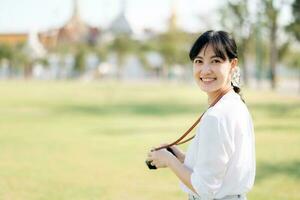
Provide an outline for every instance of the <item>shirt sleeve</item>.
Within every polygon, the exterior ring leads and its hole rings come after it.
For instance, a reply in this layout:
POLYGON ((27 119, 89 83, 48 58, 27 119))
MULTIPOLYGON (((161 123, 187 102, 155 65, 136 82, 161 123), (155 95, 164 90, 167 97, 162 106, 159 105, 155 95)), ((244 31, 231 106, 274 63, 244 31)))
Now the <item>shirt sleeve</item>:
POLYGON ((228 134, 228 130, 225 129, 224 123, 216 116, 211 115, 207 115, 203 120, 198 130, 199 131, 197 141, 198 149, 197 156, 197 160, 192 172, 191 177, 191 183, 196 192, 204 199, 213 199, 215 196, 219 188, 221 187, 223 178, 225 174, 229 160, 233 150, 231 140, 228 134))

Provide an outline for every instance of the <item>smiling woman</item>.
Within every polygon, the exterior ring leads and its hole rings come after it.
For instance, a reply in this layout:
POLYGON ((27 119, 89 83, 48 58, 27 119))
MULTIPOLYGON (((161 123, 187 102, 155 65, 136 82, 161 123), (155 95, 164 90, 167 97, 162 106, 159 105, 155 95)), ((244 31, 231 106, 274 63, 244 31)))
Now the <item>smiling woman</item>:
POLYGON ((234 39, 229 36, 226 32, 220 31, 215 33, 212 31, 208 31, 201 36, 195 43, 191 50, 189 55, 191 60, 193 61, 194 71, 194 77, 197 83, 201 89, 208 94, 210 100, 216 96, 214 93, 220 88, 233 86, 236 93, 240 93, 240 90, 236 84, 233 84, 234 81, 232 79, 235 74, 238 70, 237 48, 234 39))
POLYGON ((149 152, 147 160, 157 168, 162 168, 166 167, 170 168, 179 179, 182 190, 189 194, 189 200, 225 200, 246 199, 246 193, 250 191, 254 183, 256 163, 255 156, 254 133, 252 119, 247 107, 239 94, 240 90, 233 78, 237 68, 238 60, 236 44, 234 40, 227 32, 221 31, 207 31, 200 36, 195 42, 191 49, 189 56, 193 63, 194 79, 201 90, 207 94, 209 107, 202 116, 196 135, 189 146, 186 153, 182 151, 174 145, 164 145, 149 152), (163 148, 168 146, 172 151, 163 148))

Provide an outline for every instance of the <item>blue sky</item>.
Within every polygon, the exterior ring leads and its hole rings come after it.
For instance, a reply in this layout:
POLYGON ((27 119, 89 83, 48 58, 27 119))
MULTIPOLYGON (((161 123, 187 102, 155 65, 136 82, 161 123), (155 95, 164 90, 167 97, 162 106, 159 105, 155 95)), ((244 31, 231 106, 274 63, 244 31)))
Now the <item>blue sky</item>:
MULTIPOLYGON (((170 10, 176 1, 179 27, 180 26, 189 31, 196 32, 204 28, 213 28, 218 29, 217 19, 218 19, 217 7, 222 5, 225 1, 211 0, 130 0, 126 0, 126 15, 131 25, 137 32, 145 28, 151 28, 155 30, 163 30, 170 15, 170 10)), ((44 30, 62 26, 70 17, 73 6, 73 0, 0 0, 0 32, 24 32, 32 30, 44 30)), ((81 18, 90 25, 106 28, 119 12, 121 8, 121 2, 125 0, 78 0, 81 18)), ((290 16, 289 11, 285 11, 283 15, 283 21, 287 21, 290 16)))
MULTIPOLYGON (((42 30, 51 27, 59 27, 70 17, 74 0, 0 0, 0 32, 20 32, 27 31, 31 29, 35 29, 42 30)), ((126 14, 134 29, 139 30, 146 27, 152 28, 155 30, 163 30, 166 21, 170 15, 170 11, 175 0, 126 0, 126 14)), ((81 17, 88 23, 95 26, 106 28, 113 19, 119 12, 121 7, 120 3, 123 0, 78 0, 81 17)), ((207 1, 203 6, 203 1, 195 0, 177 0, 178 15, 179 17, 178 21, 179 25, 190 31, 198 31, 201 24, 198 15, 202 15, 206 14, 211 21, 214 18, 208 15, 216 8, 216 1, 207 1)))

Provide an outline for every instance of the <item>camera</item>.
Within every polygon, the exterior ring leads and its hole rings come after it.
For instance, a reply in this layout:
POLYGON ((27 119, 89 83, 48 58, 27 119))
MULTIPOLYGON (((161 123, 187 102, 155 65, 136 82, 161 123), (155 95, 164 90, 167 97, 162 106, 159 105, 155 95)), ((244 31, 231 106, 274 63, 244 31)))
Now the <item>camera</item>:
MULTIPOLYGON (((156 169, 158 168, 154 165, 151 165, 151 162, 153 161, 146 160, 145 162, 149 169, 156 169)), ((176 157, 176 156, 173 150, 169 147, 168 147, 165 149, 171 153, 176 157)))

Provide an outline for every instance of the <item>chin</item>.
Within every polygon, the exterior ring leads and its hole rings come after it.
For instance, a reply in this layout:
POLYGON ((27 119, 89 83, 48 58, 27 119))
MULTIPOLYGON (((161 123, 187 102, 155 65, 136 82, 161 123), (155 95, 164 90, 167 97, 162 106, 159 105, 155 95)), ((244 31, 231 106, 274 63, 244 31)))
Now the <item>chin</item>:
POLYGON ((200 88, 203 92, 208 93, 212 93, 217 91, 218 89, 202 88, 200 88))
POLYGON ((217 91, 219 89, 221 88, 219 88, 214 86, 210 86, 204 85, 200 83, 198 83, 199 88, 204 92, 209 93, 211 93, 217 91))

